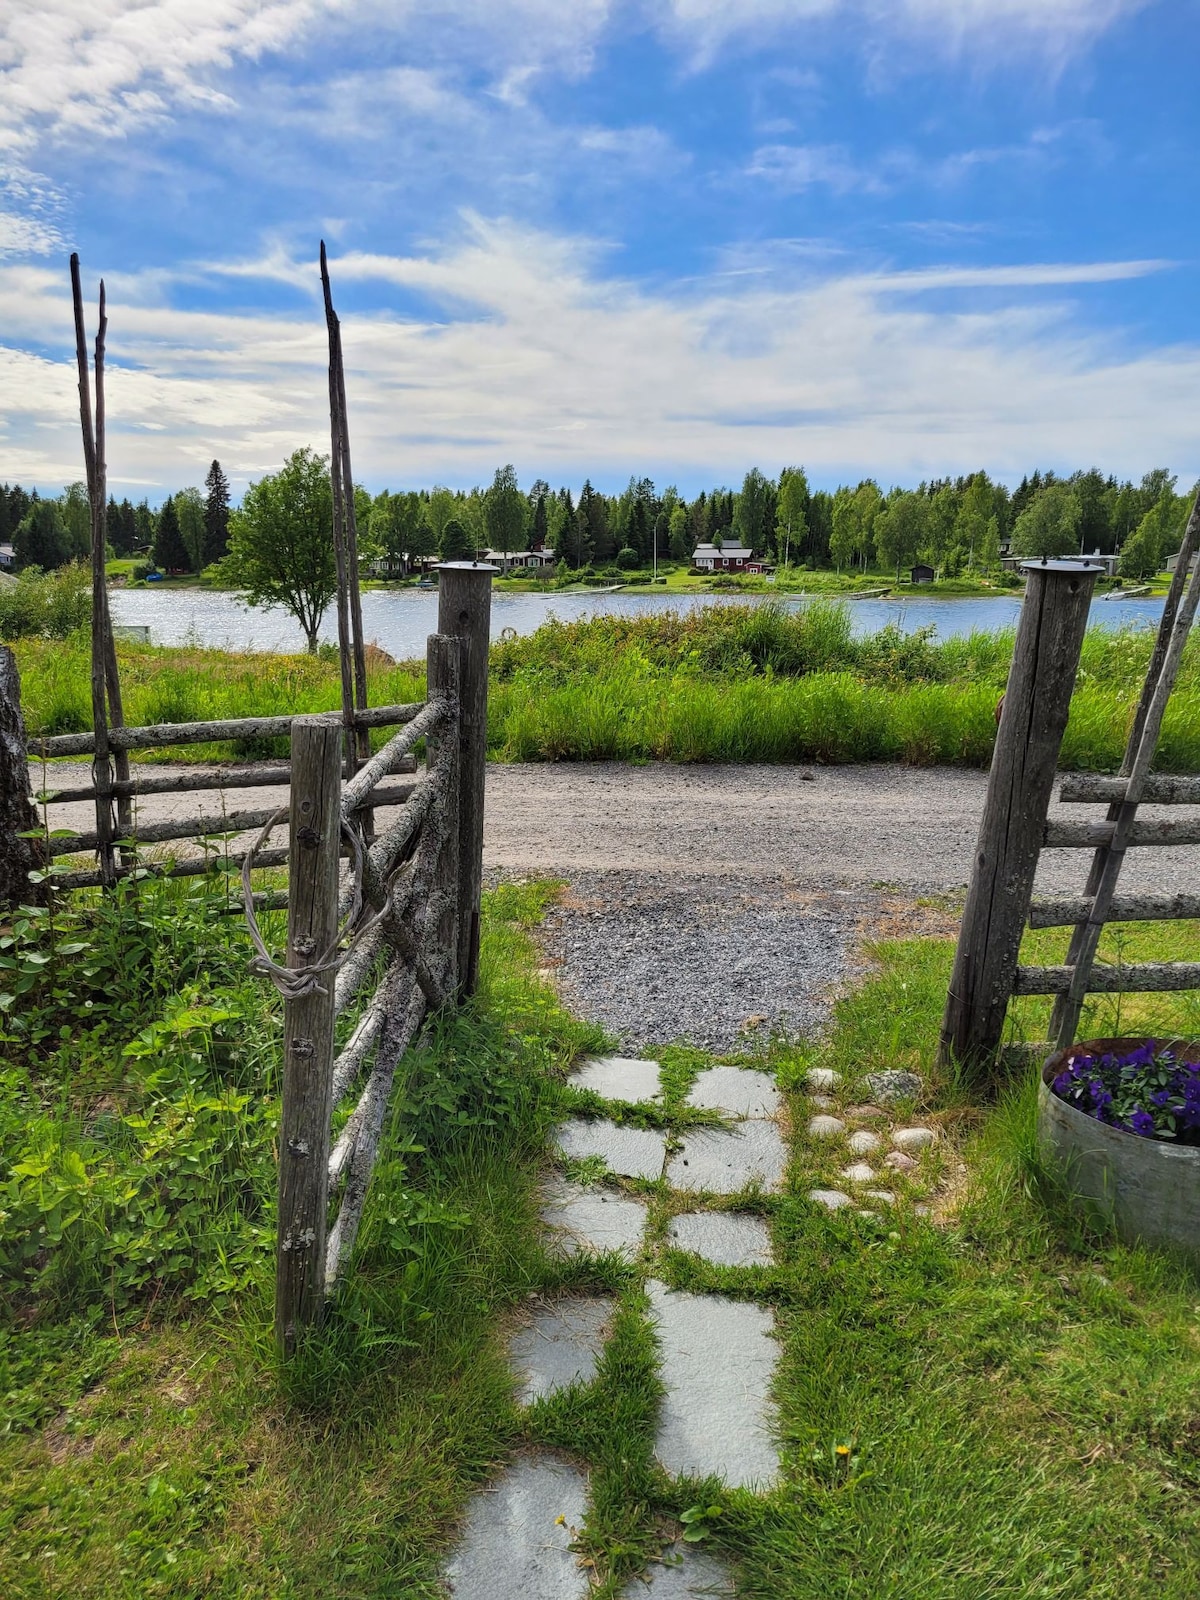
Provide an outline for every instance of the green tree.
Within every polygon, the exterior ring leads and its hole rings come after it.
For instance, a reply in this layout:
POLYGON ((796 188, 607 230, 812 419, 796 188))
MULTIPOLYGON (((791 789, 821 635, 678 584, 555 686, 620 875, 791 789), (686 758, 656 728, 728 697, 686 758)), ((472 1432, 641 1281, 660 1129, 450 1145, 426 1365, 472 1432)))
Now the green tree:
POLYGON ((223 571, 251 605, 283 606, 302 626, 310 653, 316 653, 320 621, 337 590, 332 531, 332 492, 326 459, 307 448, 294 452, 279 473, 265 477, 246 491, 241 508, 230 517, 228 554, 222 564, 223 571))
POLYGON ((1158 573, 1166 556, 1172 552, 1177 534, 1178 517, 1177 502, 1171 488, 1167 486, 1156 504, 1143 518, 1122 549, 1119 564, 1120 575, 1140 581, 1153 577, 1158 573))
POLYGON ((45 571, 53 570, 67 563, 73 556, 71 536, 65 524, 60 506, 54 501, 31 496, 29 509, 17 525, 14 536, 14 560, 18 568, 37 567, 45 571))
POLYGON ((1078 499, 1068 483, 1053 481, 1028 503, 1017 518, 1013 528, 1012 543, 1014 554, 1035 558, 1063 556, 1077 552, 1081 512, 1078 499))
POLYGON ((542 479, 538 479, 531 488, 529 499, 530 513, 530 544, 533 549, 545 548, 549 538, 549 504, 552 498, 549 483, 542 479))
POLYGON ((894 489, 889 495, 885 506, 874 521, 874 541, 882 565, 895 568, 898 582, 903 567, 914 562, 928 532, 929 502, 924 493, 894 489))
POLYGON ((615 556, 615 544, 611 530, 607 503, 604 497, 592 487, 589 480, 585 480, 578 507, 579 535, 579 547, 582 558, 580 566, 594 561, 598 564, 609 564, 615 556))
POLYGON ((161 507, 157 519, 153 555, 156 566, 164 572, 186 572, 190 570, 190 557, 183 540, 173 497, 168 496, 161 507))
POLYGON ((134 509, 135 527, 135 549, 148 552, 152 549, 155 534, 156 520, 147 500, 143 499, 134 509))
POLYGON ((195 488, 188 488, 179 492, 174 499, 176 515, 183 544, 188 553, 188 571, 200 571, 204 563, 205 527, 205 504, 199 490, 195 488))
POLYGON ((677 561, 687 561, 690 555, 688 530, 689 520, 686 506, 680 501, 673 506, 670 516, 669 531, 669 551, 672 558, 677 561))
POLYGON ((733 530, 744 546, 757 553, 765 553, 769 548, 776 517, 776 487, 756 466, 746 473, 741 491, 736 498, 733 519, 733 530))
POLYGON ((962 496, 950 483, 941 483, 927 499, 925 529, 918 555, 934 567, 936 573, 944 572, 950 552, 957 547, 956 527, 962 496))
MULTIPOLYGON (((971 477, 962 495, 954 525, 954 543, 967 551, 967 565, 970 570, 977 565, 987 570, 992 563, 987 560, 989 523, 996 521, 993 510, 993 492, 986 473, 980 472, 971 477)), ((997 522, 997 559, 998 555, 998 526, 997 522)))
POLYGON ((780 475, 776 504, 776 548, 784 564, 790 564, 793 551, 799 556, 803 554, 808 534, 808 513, 810 497, 806 475, 803 468, 785 468, 780 475))
POLYGON ((446 523, 451 517, 456 515, 456 504, 454 494, 445 486, 435 485, 429 495, 424 514, 432 535, 435 547, 441 550, 443 531, 446 523))
POLYGON ((506 554, 521 549, 524 525, 525 503, 519 489, 514 467, 510 464, 496 470, 492 485, 486 493, 484 511, 487 535, 492 547, 506 554))
POLYGON ((463 523, 458 517, 451 516, 443 525, 441 537, 441 556, 444 561, 460 561, 473 559, 475 555, 475 545, 463 523))
MULTIPOLYGON (((61 503, 62 519, 68 536, 69 560, 83 560, 89 558, 91 547, 91 507, 86 485, 76 481, 65 490, 61 503)), ((113 503, 110 499, 106 538, 108 543, 113 544, 113 503)))
POLYGON ((218 460, 214 459, 205 478, 204 533, 202 548, 202 566, 208 566, 221 560, 227 552, 228 546, 231 492, 228 482, 218 460))

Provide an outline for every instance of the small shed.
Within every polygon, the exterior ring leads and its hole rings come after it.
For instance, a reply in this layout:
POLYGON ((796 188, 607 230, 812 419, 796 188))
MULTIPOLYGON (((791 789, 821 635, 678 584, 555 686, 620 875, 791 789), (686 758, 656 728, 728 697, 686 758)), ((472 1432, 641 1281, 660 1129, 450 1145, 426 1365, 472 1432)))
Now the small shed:
POLYGON ((932 583, 935 578, 934 568, 926 564, 917 564, 911 570, 911 583, 916 584, 925 584, 932 583))

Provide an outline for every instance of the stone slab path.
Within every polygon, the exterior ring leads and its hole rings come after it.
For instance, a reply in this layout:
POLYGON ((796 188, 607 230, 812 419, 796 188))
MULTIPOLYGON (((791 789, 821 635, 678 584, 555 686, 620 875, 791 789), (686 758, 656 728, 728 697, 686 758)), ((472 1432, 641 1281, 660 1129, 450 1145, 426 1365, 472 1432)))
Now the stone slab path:
MULTIPOLYGON (((655 1062, 611 1056, 583 1062, 568 1081, 601 1097, 611 1115, 572 1116, 554 1131, 554 1148, 561 1162, 595 1159, 585 1175, 552 1174, 543 1185, 541 1215, 546 1250, 553 1256, 600 1257, 616 1251, 642 1275, 663 1390, 656 1421, 654 1455, 667 1476, 685 1480, 717 1480, 728 1489, 763 1493, 779 1483, 781 1467, 772 1396, 779 1354, 773 1310, 752 1297, 752 1282, 707 1294, 670 1287, 667 1251, 684 1251, 715 1267, 760 1273, 774 1263, 769 1198, 783 1188, 789 1157, 782 1127, 783 1097, 768 1073, 728 1065, 699 1072, 684 1105, 720 1115, 722 1125, 697 1127, 687 1114, 673 1120, 655 1062), (660 1129, 623 1126, 621 1106, 653 1107, 660 1129)), ((912 1117, 924 1086, 909 1073, 883 1073, 861 1085, 874 1099, 857 1103, 839 1071, 812 1069, 793 1186, 834 1227, 886 1228, 894 1207, 910 1206, 914 1217, 928 1213, 927 1162, 937 1162, 938 1132, 912 1117)), ((587 1482, 579 1469, 546 1451, 518 1456, 472 1504, 455 1558, 444 1571, 450 1593, 465 1600, 539 1600, 588 1594, 590 1580, 569 1547, 587 1515, 587 1482)), ((595 1382, 617 1306, 615 1297, 566 1292, 529 1301, 509 1335, 508 1354, 517 1401, 531 1406, 567 1387, 595 1382)), ((736 1594, 731 1568, 720 1554, 677 1542, 623 1588, 622 1600, 681 1600, 736 1594)))

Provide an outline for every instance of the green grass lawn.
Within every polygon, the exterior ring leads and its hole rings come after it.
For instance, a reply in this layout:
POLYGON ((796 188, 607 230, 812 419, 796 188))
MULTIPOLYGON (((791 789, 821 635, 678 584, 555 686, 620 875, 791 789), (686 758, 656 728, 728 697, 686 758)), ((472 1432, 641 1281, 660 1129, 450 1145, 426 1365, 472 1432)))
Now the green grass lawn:
MULTIPOLYGON (((549 621, 530 636, 492 646, 488 736, 490 756, 503 760, 670 760, 684 762, 895 762, 988 766, 995 736, 995 708, 1006 681, 1014 634, 984 633, 942 641, 892 628, 856 639, 847 606, 820 600, 797 614, 772 606, 717 604, 687 613, 672 609, 640 616, 602 615, 571 623, 549 621)), ((336 653, 325 649, 318 657, 146 646, 120 640, 118 648, 127 722, 141 724, 322 711, 340 704, 336 653)), ((1064 769, 1115 770, 1119 764, 1153 640, 1147 631, 1110 633, 1093 627, 1085 641, 1060 764, 1064 769)), ((82 731, 91 727, 86 640, 21 640, 16 647, 28 730, 35 735, 82 731)), ((1167 713, 1157 759, 1161 771, 1200 769, 1200 641, 1191 642, 1167 713)), ((394 663, 381 652, 368 650, 369 693, 372 705, 421 699, 425 692, 423 663, 394 663)), ((287 754, 285 741, 241 740, 230 745, 169 751, 170 759, 252 758, 287 754)))
MULTIPOLYGON (((736 1292, 773 1306, 783 1350, 777 1392, 786 1477, 768 1496, 664 1479, 651 1452, 658 1387, 640 1265, 555 1263, 537 1245, 535 1188, 549 1122, 577 1097, 561 1085, 569 1061, 601 1040, 564 1013, 538 975, 532 934, 554 885, 503 886, 487 897, 481 997, 402 1072, 350 1284, 329 1325, 282 1374, 268 1332, 277 1014, 271 992, 247 976, 239 924, 212 916, 204 884, 147 889, 140 934, 85 920, 55 958, 7 1027, 0 1134, 5 1299, 0 1351, 6 1427, 0 1439, 0 1592, 11 1597, 429 1597, 470 1493, 524 1444, 560 1447, 590 1468, 594 1513, 579 1542, 606 1597, 673 1535, 689 1505, 720 1506, 707 1538, 736 1561, 744 1594, 763 1600, 1193 1600, 1200 1587, 1200 1281, 1168 1259, 1097 1236, 1063 1210, 1034 1159, 1032 1075, 983 1100, 930 1066, 953 945, 948 938, 893 938, 869 948, 870 966, 820 1043, 766 1042, 745 1064, 771 1064, 789 1095, 794 1136, 786 1194, 748 1202, 772 1221, 778 1266, 721 1270, 668 1251, 654 1271, 676 1287, 736 1292), (862 1074, 881 1066, 915 1065, 930 1078, 929 1119, 943 1135, 926 1176, 885 1216, 825 1215, 805 1198, 844 1158, 807 1139, 803 1075, 812 1064, 837 1068, 846 1104, 863 1097, 862 1074), (504 1331, 528 1293, 573 1288, 615 1292, 620 1312, 596 1384, 517 1410, 503 1360, 504 1331), (932 1217, 913 1210, 928 1186, 932 1217)), ((1084 1027, 1200 1032, 1196 996, 1097 1001, 1084 1027)), ((667 1094, 650 1120, 680 1126, 688 1084, 711 1058, 680 1046, 661 1051, 667 1094)), ((1195 924, 1126 927, 1125 957, 1171 959, 1195 947, 1195 924)), ((632 1184, 651 1200, 650 1242, 660 1243, 675 1201, 661 1184, 632 1184)), ((1013 1038, 1036 1037, 1046 1002, 1014 1008, 1013 1038)), ((1066 934, 1031 937, 1030 959, 1053 959, 1066 934)))

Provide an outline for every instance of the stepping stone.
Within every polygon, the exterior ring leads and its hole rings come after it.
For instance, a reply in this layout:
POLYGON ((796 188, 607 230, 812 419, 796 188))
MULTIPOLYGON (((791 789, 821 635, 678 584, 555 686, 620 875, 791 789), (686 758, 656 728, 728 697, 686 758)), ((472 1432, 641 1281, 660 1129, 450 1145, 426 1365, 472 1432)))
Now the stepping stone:
POLYGON ((622 1592, 621 1600, 710 1600, 734 1600, 736 1590, 727 1564, 717 1556, 681 1541, 664 1551, 662 1561, 651 1565, 644 1576, 633 1578, 622 1592))
POLYGON ((594 1378, 600 1353, 605 1342, 616 1301, 610 1298, 567 1297, 537 1307, 528 1325, 517 1329, 510 1339, 508 1350, 510 1365, 521 1380, 517 1398, 523 1406, 578 1382, 589 1383, 594 1378))
POLYGON ((866 1197, 887 1205, 894 1205, 896 1202, 896 1196, 890 1191, 875 1189, 866 1190, 866 1197))
POLYGON ((818 1093, 814 1093, 809 1096, 810 1104, 818 1110, 823 1111, 829 1110, 835 1107, 836 1103, 835 1099, 829 1095, 818 1093))
POLYGON ((659 1066, 657 1062, 618 1057, 603 1057, 586 1060, 569 1076, 568 1083, 573 1087, 592 1091, 604 1098, 633 1103, 656 1099, 660 1096, 659 1066))
POLYGON ((832 1212, 853 1204, 851 1198, 841 1191, 820 1189, 813 1189, 808 1192, 808 1198, 813 1202, 832 1212))
POLYGON ((885 1111, 879 1107, 871 1104, 863 1104, 848 1107, 845 1112, 846 1118, 866 1120, 875 1120, 886 1116, 885 1111))
POLYGON ((756 1179, 765 1192, 775 1192, 781 1188, 787 1160, 786 1149, 776 1124, 765 1120, 750 1120, 730 1129, 696 1129, 684 1138, 681 1149, 669 1159, 667 1179, 674 1188, 686 1192, 708 1192, 718 1194, 736 1194, 756 1179))
POLYGON ((641 1246, 646 1222, 647 1208, 640 1200, 599 1187, 586 1187, 554 1177, 543 1185, 541 1219, 552 1232, 551 1250, 571 1258, 582 1253, 620 1252, 628 1256, 636 1255, 641 1246))
POLYGON ((444 1572, 450 1594, 458 1600, 562 1600, 585 1600, 591 1591, 588 1576, 569 1547, 583 1523, 587 1507, 587 1480, 574 1466, 544 1453, 516 1458, 492 1487, 478 1494, 470 1504, 460 1544, 444 1572))
POLYGON ((555 1132, 555 1143, 562 1154, 573 1160, 600 1156, 611 1171, 619 1175, 649 1179, 661 1177, 665 1150, 665 1136, 658 1132, 615 1125, 612 1121, 575 1118, 560 1125, 555 1132))
POLYGON ((777 1475, 780 1458, 770 1430, 769 1391, 779 1352, 771 1333, 774 1318, 767 1308, 722 1297, 672 1291, 653 1279, 647 1285, 660 1351, 660 1373, 666 1392, 660 1407, 655 1456, 672 1476, 720 1476, 729 1487, 767 1486, 777 1475))
POLYGON ((866 1080, 875 1099, 885 1106, 904 1100, 917 1098, 923 1090, 923 1083, 918 1075, 909 1071, 892 1069, 868 1075, 866 1080))
POLYGON ((919 1151, 932 1145, 935 1140, 935 1134, 931 1129, 923 1127, 912 1127, 896 1130, 892 1136, 892 1143, 898 1149, 905 1152, 919 1151))
POLYGON ((852 1165, 842 1170, 841 1176, 850 1182, 858 1184, 872 1182, 875 1178, 875 1172, 869 1163, 861 1162, 852 1165))
POLYGON ((771 1077, 760 1071, 723 1066, 700 1072, 686 1102, 697 1108, 723 1111, 731 1115, 744 1118, 772 1118, 781 1106, 781 1097, 771 1077))
POLYGON ((853 1154, 860 1155, 868 1154, 880 1148, 882 1141, 878 1135, 867 1130, 861 1130, 851 1134, 847 1142, 848 1147, 853 1154))
POLYGON ((806 1083, 808 1088, 813 1091, 828 1091, 837 1087, 841 1081, 841 1075, 834 1070, 827 1068, 810 1068, 806 1073, 806 1083))
POLYGON ((919 1163, 912 1157, 899 1150, 893 1150, 884 1157, 883 1164, 887 1167, 898 1172, 907 1172, 915 1170, 919 1163))
POLYGON ((672 1219, 668 1227, 669 1240, 676 1248, 697 1254, 712 1264, 733 1267, 770 1265, 772 1260, 770 1230, 762 1218, 743 1214, 701 1212, 682 1214, 672 1219))
POLYGON ((829 1115, 819 1115, 810 1119, 808 1126, 808 1131, 811 1136, 826 1139, 836 1138, 845 1131, 845 1124, 837 1118, 829 1115))

